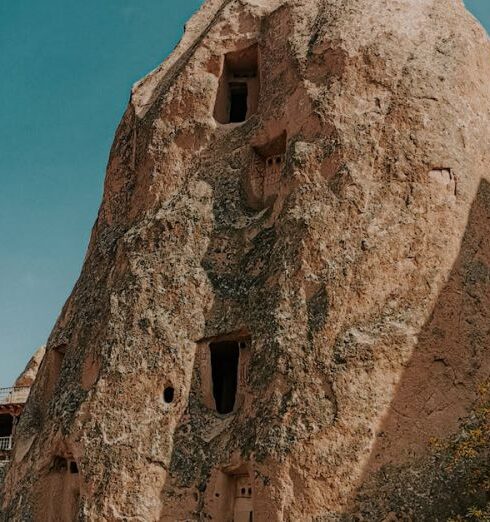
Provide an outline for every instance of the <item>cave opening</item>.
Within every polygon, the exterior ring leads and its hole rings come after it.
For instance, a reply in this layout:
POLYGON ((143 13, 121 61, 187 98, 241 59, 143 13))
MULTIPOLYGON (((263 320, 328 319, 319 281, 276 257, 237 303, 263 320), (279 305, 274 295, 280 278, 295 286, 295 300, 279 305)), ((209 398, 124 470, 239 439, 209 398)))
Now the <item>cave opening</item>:
POLYGON ((255 44, 247 48, 231 52, 225 55, 215 101, 214 114, 216 121, 223 124, 244 122, 258 111, 260 87, 259 60, 258 46, 255 44))
POLYGON ((174 387, 170 386, 169 386, 164 389, 163 398, 164 396, 164 402, 168 404, 172 403, 174 399, 175 394, 175 390, 174 387))
POLYGON ((239 343, 232 341, 224 341, 222 342, 215 342, 210 344, 213 394, 217 411, 221 414, 227 414, 232 412, 235 406, 238 380, 239 356, 239 343))
POLYGON ((245 121, 246 119, 248 108, 248 87, 246 83, 230 83, 230 108, 229 123, 236 123, 245 121))
POLYGON ((72 456, 65 457, 60 455, 55 455, 47 472, 36 484, 36 495, 39 499, 36 505, 37 514, 34 519, 49 522, 70 522, 78 519, 78 515, 81 487, 81 483, 78 465, 72 456))
POLYGON ((8 414, 3 414, 1 415, 0 416, 0 438, 9 437, 12 435, 13 431, 13 419, 12 415, 8 414))
POLYGON ((233 518, 234 522, 253 522, 253 491, 252 484, 249 474, 244 475, 240 475, 235 478, 234 516, 233 518))

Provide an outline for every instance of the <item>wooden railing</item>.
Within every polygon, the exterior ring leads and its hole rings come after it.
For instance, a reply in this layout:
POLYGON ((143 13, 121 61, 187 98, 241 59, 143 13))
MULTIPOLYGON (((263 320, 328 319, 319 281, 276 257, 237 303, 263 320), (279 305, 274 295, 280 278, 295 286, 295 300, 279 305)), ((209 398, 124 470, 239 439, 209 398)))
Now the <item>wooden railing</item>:
MULTIPOLYGON (((0 437, 0 450, 5 451, 10 451, 12 448, 12 436, 8 436, 6 437, 0 437)), ((0 461, 0 463, 2 462, 4 461, 0 461)))
POLYGON ((28 387, 12 387, 8 388, 0 388, 0 404, 22 404, 26 402, 29 394, 30 388, 28 387))

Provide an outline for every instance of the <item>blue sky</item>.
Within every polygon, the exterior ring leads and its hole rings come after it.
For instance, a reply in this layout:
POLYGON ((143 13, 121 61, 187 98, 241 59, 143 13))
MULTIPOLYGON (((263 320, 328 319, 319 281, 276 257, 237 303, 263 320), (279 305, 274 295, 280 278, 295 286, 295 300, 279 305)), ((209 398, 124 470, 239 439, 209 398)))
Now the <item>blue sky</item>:
POLYGON ((184 23, 200 5, 200 0, 0 0, 0 316, 0 386, 10 385, 37 346, 44 343, 78 276, 101 198, 105 168, 116 127, 127 105, 132 84, 160 63, 171 51, 182 35, 184 23))
MULTIPOLYGON (((171 51, 181 36, 184 23, 199 6, 200 0, 23 0, 0 2, 0 257, 0 386, 10 385, 35 349, 45 341, 78 276, 101 197, 105 167, 116 127, 127 104, 131 85, 161 62, 171 51)), ((466 0, 467 7, 490 29, 490 0, 466 0)))

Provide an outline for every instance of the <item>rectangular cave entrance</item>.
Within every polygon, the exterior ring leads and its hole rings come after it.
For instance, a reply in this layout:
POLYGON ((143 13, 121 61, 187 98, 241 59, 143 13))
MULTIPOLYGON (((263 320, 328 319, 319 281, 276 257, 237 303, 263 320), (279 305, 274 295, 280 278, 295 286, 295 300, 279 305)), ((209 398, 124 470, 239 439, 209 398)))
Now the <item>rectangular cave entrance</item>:
POLYGON ((211 368, 212 386, 214 399, 217 411, 221 414, 227 414, 232 412, 235 406, 238 383, 238 374, 240 354, 239 343, 235 341, 210 342, 211 368))
POLYGON ((223 68, 219 83, 214 110, 214 116, 217 122, 225 124, 244 122, 257 111, 260 85, 258 70, 258 48, 256 44, 244 49, 233 52, 227 53, 224 58, 223 68))
POLYGON ((249 475, 238 475, 235 480, 234 516, 233 521, 236 522, 253 522, 253 511, 252 488, 251 480, 249 475))
POLYGON ((241 122, 245 121, 248 109, 248 88, 246 83, 230 83, 230 114, 229 119, 230 123, 237 122, 241 122))
POLYGON ((13 431, 13 419, 12 415, 8 414, 1 414, 0 417, 0 438, 10 437, 12 435, 13 431))
POLYGON ((80 481, 78 465, 74 458, 58 455, 53 458, 49 471, 37 485, 37 491, 40 501, 37 508, 39 510, 37 519, 49 522, 70 522, 76 519, 78 514, 80 495, 80 481))
POLYGON ((12 448, 12 438, 14 430, 14 417, 10 414, 0 414, 0 452, 10 451, 12 448))
POLYGON ((213 520, 235 522, 254 522, 254 502, 257 502, 256 492, 254 490, 251 469, 244 463, 233 470, 216 470, 212 475, 206 492, 205 501, 205 508, 209 518, 213 520))
POLYGON ((285 168, 285 161, 287 145, 287 134, 285 130, 273 138, 266 142, 252 144, 253 153, 253 157, 248 174, 244 179, 244 188, 247 199, 247 204, 253 208, 260 209, 272 205, 281 191, 282 186, 284 182, 283 177, 283 172, 285 168))
POLYGON ((66 351, 66 345, 60 345, 48 350, 46 354, 46 363, 48 370, 46 393, 46 399, 50 399, 53 395, 57 384, 60 378, 66 351))

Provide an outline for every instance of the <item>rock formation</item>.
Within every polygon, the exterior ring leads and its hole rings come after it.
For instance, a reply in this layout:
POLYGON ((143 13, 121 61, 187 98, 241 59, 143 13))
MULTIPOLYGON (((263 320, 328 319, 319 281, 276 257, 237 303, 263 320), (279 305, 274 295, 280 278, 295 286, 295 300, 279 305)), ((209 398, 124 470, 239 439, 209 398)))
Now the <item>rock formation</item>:
POLYGON ((45 352, 45 346, 42 346, 36 350, 36 351, 29 361, 22 373, 19 376, 15 382, 14 387, 31 387, 35 381, 38 371, 40 365, 44 356, 45 352))
POLYGON ((16 428, 23 411, 24 406, 29 396, 30 388, 34 382, 41 362, 45 352, 45 346, 39 348, 31 358, 23 371, 17 379, 13 387, 4 387, 0 389, 0 488, 1 488, 5 472, 9 465, 11 457, 12 443, 15 436, 16 428))
POLYGON ((485 462, 479 469, 471 455, 488 456, 480 436, 487 420, 479 403, 489 375, 490 217, 490 47, 485 33, 457 0, 208 0, 189 23, 181 43, 164 63, 135 86, 110 155, 103 199, 81 275, 50 337, 45 358, 21 421, 2 500, 5 521, 185 521, 324 522, 332 520, 444 520, 485 504, 485 462), (475 444, 468 456, 459 451, 461 429, 475 444), (456 487, 468 483, 470 473, 479 475, 475 488, 456 487))

